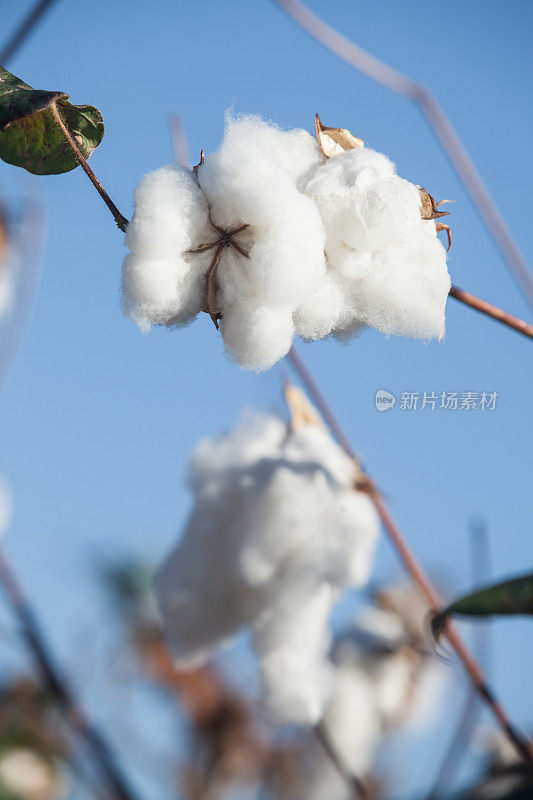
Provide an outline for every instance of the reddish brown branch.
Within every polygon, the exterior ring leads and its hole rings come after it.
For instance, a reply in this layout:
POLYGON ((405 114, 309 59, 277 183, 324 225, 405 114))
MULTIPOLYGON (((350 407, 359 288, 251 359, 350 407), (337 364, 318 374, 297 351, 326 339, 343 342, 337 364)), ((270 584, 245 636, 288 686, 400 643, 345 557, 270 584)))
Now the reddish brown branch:
MULTIPOLYGON (((516 728, 488 685, 481 669, 463 642, 453 625, 447 622, 444 633, 459 658, 477 691, 491 710, 501 727, 520 755, 529 763, 533 763, 533 753, 530 743, 516 728)), ((438 612, 442 607, 441 598, 410 549, 394 519, 391 515, 381 494, 373 482, 369 479, 366 490, 373 501, 386 531, 410 576, 424 596, 432 609, 438 612)), ((288 354, 289 360, 305 386, 309 394, 320 411, 334 436, 349 456, 359 461, 342 428, 336 419, 319 387, 300 356, 293 347, 288 354)))
POLYGON ((367 76, 397 93, 410 99, 419 107, 441 145, 470 196, 488 231, 497 244, 513 275, 533 308, 533 278, 526 262, 496 205, 450 121, 432 94, 422 85, 402 74, 368 53, 329 26, 297 0, 272 0, 276 5, 282 9, 306 32, 330 51, 367 76))
POLYGON ((128 221, 119 211, 88 164, 67 127, 63 122, 54 101, 50 107, 54 117, 57 123, 83 169, 104 201, 114 218, 119 229, 125 232, 128 221))
POLYGON ((505 325, 512 328, 530 338, 533 338, 533 325, 527 323, 523 320, 484 300, 464 290, 452 285, 449 293, 453 298, 478 311, 489 316, 505 325))

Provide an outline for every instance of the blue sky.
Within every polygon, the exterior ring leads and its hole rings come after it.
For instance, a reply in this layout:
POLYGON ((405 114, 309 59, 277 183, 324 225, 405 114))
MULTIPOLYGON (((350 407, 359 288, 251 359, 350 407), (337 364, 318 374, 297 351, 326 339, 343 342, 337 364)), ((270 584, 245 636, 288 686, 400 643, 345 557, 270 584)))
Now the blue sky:
MULTIPOLYGON (((40 288, 27 334, 0 401, 0 469, 14 488, 15 516, 6 543, 59 651, 67 657, 85 620, 96 628, 105 624, 104 610, 92 582, 91 566, 96 555, 133 549, 159 559, 172 544, 190 502, 183 482, 189 450, 200 437, 231 425, 244 405, 282 411, 281 382, 289 367, 283 364, 257 377, 228 362, 214 328, 206 315, 181 332, 155 331, 145 338, 120 312, 118 290, 124 238, 80 169, 65 175, 36 179, 46 199, 49 224, 40 288)), ((168 113, 179 112, 185 123, 192 158, 217 146, 222 134, 225 108, 258 113, 285 126, 311 129, 316 110, 328 125, 347 127, 396 161, 400 174, 455 202, 451 208, 454 242, 449 263, 452 281, 530 320, 531 313, 466 194, 417 109, 347 66, 307 37, 267 0, 189 3, 154 0, 150 3, 93 0, 89 14, 76 3, 60 0, 9 67, 32 86, 68 91, 74 103, 93 103, 101 109, 108 131, 90 163, 122 212, 131 215, 133 191, 142 174, 172 160, 168 113)), ((468 521, 481 513, 488 523, 495 577, 530 569, 533 553, 530 491, 533 382, 530 341, 450 300, 445 343, 428 345, 369 332, 347 346, 330 341, 299 346, 356 446, 390 500, 390 505, 420 559, 454 591, 469 587, 468 521), (495 411, 375 411, 373 394, 382 387, 390 391, 497 391, 499 396, 495 411)), ((530 46, 533 6, 526 0, 431 3, 358 0, 312 0, 309 6, 356 43, 432 88, 454 123, 529 262, 533 261, 531 222, 533 52, 530 46)), ((523 690, 530 680, 531 622, 506 620, 493 626, 493 682, 520 724, 533 723, 533 706, 523 690)), ((30 3, 10 0, 0 3, 0 31, 9 31, 30 3)), ((398 562, 384 538, 375 575, 396 575, 398 562)), ((21 176, 15 169, 0 162, 0 188, 16 196, 21 176)))

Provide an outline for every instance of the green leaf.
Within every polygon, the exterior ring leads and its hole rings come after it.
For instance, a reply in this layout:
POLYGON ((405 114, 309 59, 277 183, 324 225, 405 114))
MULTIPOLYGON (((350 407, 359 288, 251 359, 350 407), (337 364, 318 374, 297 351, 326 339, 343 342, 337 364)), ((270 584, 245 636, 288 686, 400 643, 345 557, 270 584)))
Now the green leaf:
POLYGON ((75 169, 79 162, 54 114, 55 110, 70 133, 83 156, 86 160, 104 137, 104 123, 99 110, 89 105, 77 106, 68 102, 68 95, 63 92, 35 90, 0 66, 0 158, 13 165, 22 167, 35 174, 58 174, 75 169))
POLYGON ((462 597, 451 604, 440 613, 433 617, 431 626, 434 637, 437 641, 442 631, 449 615, 479 616, 502 615, 533 615, 533 573, 493 585, 462 597))

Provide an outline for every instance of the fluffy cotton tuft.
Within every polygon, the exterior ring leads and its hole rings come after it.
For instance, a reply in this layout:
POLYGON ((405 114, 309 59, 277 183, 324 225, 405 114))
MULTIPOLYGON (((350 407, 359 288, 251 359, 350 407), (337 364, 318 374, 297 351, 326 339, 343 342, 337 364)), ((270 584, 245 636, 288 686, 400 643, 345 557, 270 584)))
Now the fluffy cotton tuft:
MULTIPOLYGON (((331 302, 329 312, 333 316, 335 308, 338 317, 330 329, 329 319, 315 332, 318 337, 331 332, 356 331, 365 326, 371 326, 386 334, 394 334, 424 339, 443 338, 445 326, 445 306, 450 286, 445 249, 437 237, 435 222, 421 218, 421 196, 418 188, 395 174, 395 168, 391 160, 367 147, 337 154, 320 166, 306 184, 305 190, 318 207, 326 232, 327 286, 316 289, 317 295, 322 291, 333 297, 331 285, 336 287, 340 303, 331 302)), ((302 323, 296 331, 308 335, 304 313, 302 323)))
POLYGON ((123 264, 123 308, 146 331, 153 325, 184 325, 206 309, 218 321, 228 354, 244 367, 258 371, 267 369, 288 352, 295 334, 311 340, 335 333, 341 340, 371 325, 384 333, 418 337, 427 340, 444 336, 444 309, 450 285, 444 248, 437 238, 434 220, 422 220, 419 188, 397 176, 390 159, 366 147, 344 152, 340 147, 329 160, 323 156, 315 139, 303 130, 284 131, 253 116, 228 117, 222 146, 193 171, 170 165, 145 176, 135 192, 135 210, 125 238, 130 252, 123 264), (218 248, 190 252, 214 242, 223 243, 217 267, 207 276, 218 248), (228 240, 223 234, 243 228, 228 240))
POLYGON ((242 628, 250 628, 252 645, 260 663, 266 706, 276 719, 314 724, 320 717, 331 688, 331 668, 327 656, 330 644, 328 619, 342 589, 367 582, 379 525, 376 512, 368 496, 353 489, 354 465, 323 428, 309 424, 290 434, 278 418, 249 413, 230 433, 200 443, 192 456, 190 485, 196 500, 182 536, 156 578, 156 591, 172 650, 181 665, 195 666, 206 661, 220 645, 232 638, 242 628))

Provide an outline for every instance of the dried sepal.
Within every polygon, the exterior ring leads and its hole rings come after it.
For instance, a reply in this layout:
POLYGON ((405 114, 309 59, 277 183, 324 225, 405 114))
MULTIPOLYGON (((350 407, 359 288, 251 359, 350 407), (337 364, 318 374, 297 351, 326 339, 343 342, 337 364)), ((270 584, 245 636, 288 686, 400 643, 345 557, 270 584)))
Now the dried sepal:
MULTIPOLYGON (((425 220, 434 220, 449 215, 450 212, 440 211, 438 207, 444 203, 449 203, 454 201, 447 200, 443 200, 437 203, 434 199, 424 187, 417 186, 420 192, 421 200, 421 217, 425 220)), ((436 223, 436 227, 437 233, 446 230, 448 242, 447 252, 450 250, 452 242, 451 231, 450 226, 443 223, 436 223)))
POLYGON ((315 127, 316 137, 320 148, 325 157, 328 158, 338 152, 339 147, 344 151, 364 147, 364 142, 346 129, 328 127, 323 125, 317 112, 315 119, 315 127))
POLYGON ((194 166, 192 170, 195 176, 197 177, 198 175, 198 170, 200 166, 202 166, 205 160, 205 153, 203 149, 201 149, 200 160, 198 164, 194 166))
POLYGON ((442 231, 446 231, 448 242, 447 252, 451 249, 452 241, 451 229, 449 225, 442 223, 437 222, 436 225, 436 229, 437 233, 442 231))
POLYGON ((424 187, 417 186, 420 192, 422 205, 421 206, 421 213, 422 219, 430 220, 449 215, 450 212, 446 212, 438 210, 438 205, 444 202, 451 202, 449 201, 441 201, 441 203, 436 203, 434 199, 424 187))
POLYGON ((287 383, 284 388, 284 395, 290 415, 290 431, 294 432, 307 425, 312 425, 319 426, 323 428, 324 424, 318 411, 311 403, 301 388, 290 383, 287 383))
MULTIPOLYGON (((218 237, 211 242, 202 244, 195 248, 188 249, 187 253, 203 253, 209 250, 215 250, 206 278, 206 290, 205 301, 202 311, 209 314, 217 330, 219 330, 219 320, 223 317, 217 306, 217 272, 221 257, 226 247, 232 247, 242 256, 248 259, 249 255, 233 238, 248 228, 248 224, 244 224, 234 229, 228 230, 216 225, 209 210, 209 222, 218 237)), ((203 163, 201 159, 199 166, 203 163)))

